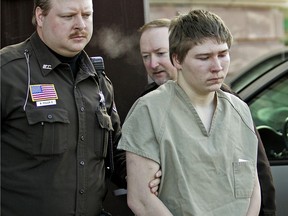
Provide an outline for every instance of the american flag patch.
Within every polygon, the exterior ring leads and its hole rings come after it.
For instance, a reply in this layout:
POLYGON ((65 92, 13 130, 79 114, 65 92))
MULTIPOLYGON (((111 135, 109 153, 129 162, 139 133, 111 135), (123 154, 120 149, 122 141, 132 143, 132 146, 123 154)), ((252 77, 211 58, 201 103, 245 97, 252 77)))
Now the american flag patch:
POLYGON ((55 84, 38 84, 36 85, 30 85, 30 89, 31 97, 33 102, 39 101, 43 101, 59 99, 58 98, 54 85, 55 84))

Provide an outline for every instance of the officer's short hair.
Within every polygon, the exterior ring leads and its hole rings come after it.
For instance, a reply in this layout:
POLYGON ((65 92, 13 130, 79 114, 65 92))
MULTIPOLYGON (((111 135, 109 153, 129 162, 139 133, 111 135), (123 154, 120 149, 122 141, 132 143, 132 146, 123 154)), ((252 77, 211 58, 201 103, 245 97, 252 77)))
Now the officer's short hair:
POLYGON ((37 22, 35 14, 37 6, 38 7, 40 7, 43 11, 43 15, 46 16, 49 12, 51 8, 51 0, 34 0, 33 14, 32 19, 32 24, 35 26, 37 26, 37 22))
POLYGON ((145 24, 141 27, 138 30, 138 31, 142 36, 142 33, 149 29, 154 28, 166 27, 169 28, 171 20, 166 18, 159 18, 161 19, 156 19, 145 24))

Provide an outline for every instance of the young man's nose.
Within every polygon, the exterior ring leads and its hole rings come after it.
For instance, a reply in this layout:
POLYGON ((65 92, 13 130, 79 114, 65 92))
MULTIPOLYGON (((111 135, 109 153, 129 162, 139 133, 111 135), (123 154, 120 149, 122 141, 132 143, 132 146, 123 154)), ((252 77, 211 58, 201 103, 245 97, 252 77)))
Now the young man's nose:
POLYGON ((224 69, 222 68, 224 67, 222 67, 220 59, 218 57, 214 57, 216 58, 213 58, 211 65, 211 70, 214 72, 218 72, 224 69))

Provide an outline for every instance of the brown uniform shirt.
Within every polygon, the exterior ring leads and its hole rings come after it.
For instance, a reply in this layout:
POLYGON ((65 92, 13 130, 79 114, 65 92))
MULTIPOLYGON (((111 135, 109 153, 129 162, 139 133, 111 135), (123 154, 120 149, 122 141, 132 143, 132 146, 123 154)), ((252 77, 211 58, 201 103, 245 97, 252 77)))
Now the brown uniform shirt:
POLYGON ((63 64, 49 50, 35 32, 29 39, 22 43, 5 48, 1 50, 1 196, 1 213, 6 216, 27 215, 33 216, 70 215, 81 215, 94 216, 99 214, 102 207, 102 202, 106 194, 105 177, 105 160, 108 150, 109 133, 113 133, 113 140, 117 141, 120 135, 120 124, 118 115, 114 106, 114 96, 111 83, 105 76, 99 77, 96 72, 87 54, 83 51, 79 57, 79 69, 75 78, 68 64, 63 64))

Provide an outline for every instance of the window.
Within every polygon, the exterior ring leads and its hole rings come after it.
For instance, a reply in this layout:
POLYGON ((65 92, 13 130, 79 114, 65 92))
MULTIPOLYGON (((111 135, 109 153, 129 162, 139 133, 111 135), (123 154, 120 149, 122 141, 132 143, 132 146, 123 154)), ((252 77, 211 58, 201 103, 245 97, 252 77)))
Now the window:
POLYGON ((287 75, 263 91, 249 103, 249 106, 255 123, 261 137, 263 143, 265 147, 267 156, 269 160, 275 160, 288 159, 288 144, 287 140, 288 114, 288 82, 287 75))

